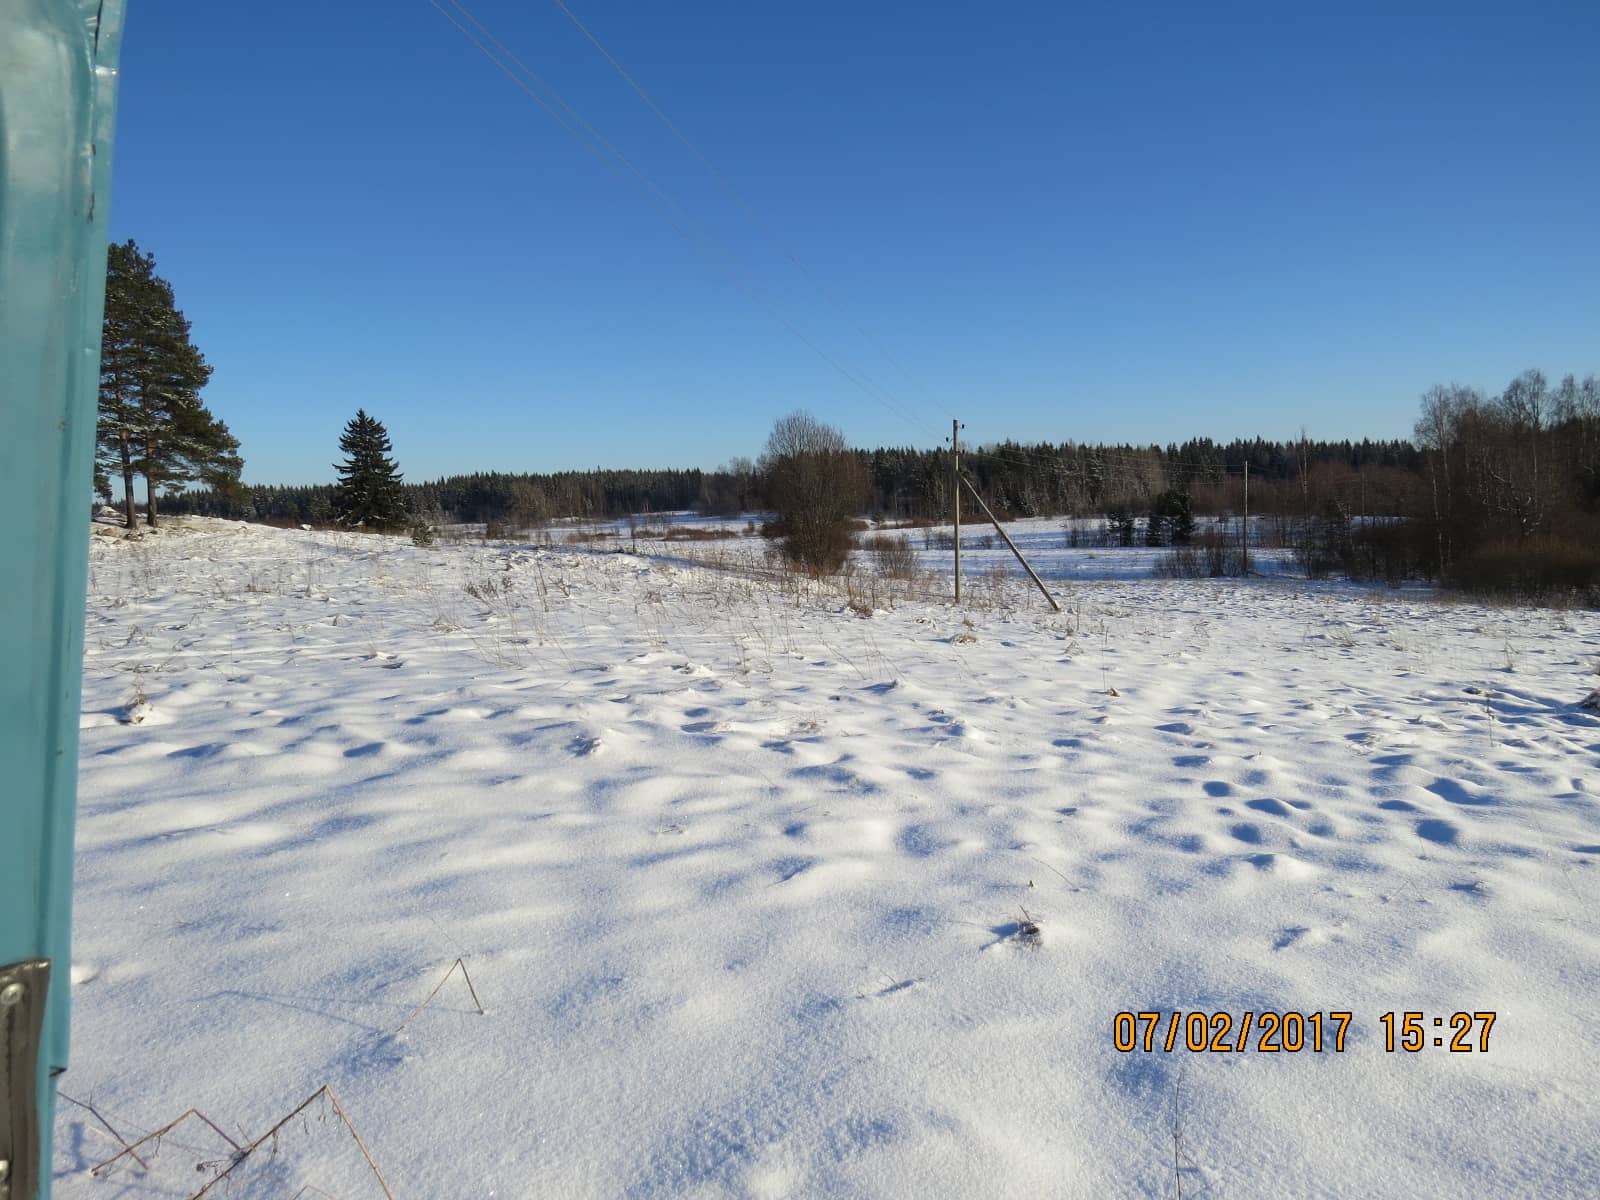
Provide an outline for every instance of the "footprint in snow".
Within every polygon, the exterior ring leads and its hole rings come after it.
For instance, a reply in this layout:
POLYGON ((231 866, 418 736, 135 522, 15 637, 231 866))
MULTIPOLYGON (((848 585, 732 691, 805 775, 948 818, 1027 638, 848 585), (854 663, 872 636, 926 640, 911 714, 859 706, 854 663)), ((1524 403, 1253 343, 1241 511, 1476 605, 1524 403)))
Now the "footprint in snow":
POLYGON ((1282 951, 1294 945, 1311 932, 1308 927, 1289 927, 1279 930, 1274 940, 1273 947, 1274 951, 1282 951))
POLYGON ((1289 807, 1279 800, 1270 798, 1262 798, 1246 802, 1246 807, 1261 812, 1280 817, 1287 817, 1291 815, 1289 807))
POLYGON ((1416 828, 1417 835, 1438 845, 1456 845, 1459 840, 1459 829, 1451 822, 1440 819, 1426 819, 1418 822, 1416 828))
POLYGON ((1473 791, 1464 783, 1451 779, 1438 778, 1432 783, 1425 786, 1427 790, 1454 804, 1464 806, 1491 806, 1498 803, 1497 799, 1473 791))
POLYGON ((787 858, 778 860, 772 866, 778 877, 773 885, 789 882, 816 864, 817 860, 812 858, 787 858))

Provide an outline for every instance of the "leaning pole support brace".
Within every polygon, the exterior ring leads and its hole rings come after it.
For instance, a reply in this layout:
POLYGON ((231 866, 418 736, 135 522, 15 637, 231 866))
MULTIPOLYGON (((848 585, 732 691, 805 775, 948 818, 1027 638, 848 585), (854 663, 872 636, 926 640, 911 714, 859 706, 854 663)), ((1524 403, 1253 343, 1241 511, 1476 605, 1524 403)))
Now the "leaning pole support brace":
MULTIPOLYGON (((965 474, 960 474, 959 479, 968 489, 999 535, 1033 581, 1049 604, 1053 611, 1060 613, 1060 605, 1044 583, 1017 547, 984 501, 981 495, 965 474)), ((959 523, 957 529, 959 538, 959 523)))
POLYGON ((9 496, 0 530, 0 1200, 49 1200, 55 1075, 67 1064, 70 973, 70 907, 86 570, 106 256, 106 217, 124 0, 3 0, 0 4, 0 475, 9 496))

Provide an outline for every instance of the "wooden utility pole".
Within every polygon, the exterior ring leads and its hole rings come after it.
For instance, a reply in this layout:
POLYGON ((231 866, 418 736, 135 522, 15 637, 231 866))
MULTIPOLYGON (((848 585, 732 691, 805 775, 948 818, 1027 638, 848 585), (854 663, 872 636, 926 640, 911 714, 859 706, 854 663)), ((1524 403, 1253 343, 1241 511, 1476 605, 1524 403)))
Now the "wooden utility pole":
POLYGON ((1061 612, 1059 604, 1007 534, 970 481, 963 475, 961 479, 972 493, 980 508, 991 522, 996 530, 1037 586, 1054 611, 1061 612))
POLYGON ((962 575, 961 570, 961 510, 960 497, 961 481, 959 461, 959 420, 952 418, 952 475, 951 479, 954 523, 953 539, 954 553, 954 600, 958 606, 961 602, 962 575))
POLYGON ((1241 534, 1241 576, 1249 575, 1249 462, 1247 458, 1244 464, 1243 487, 1243 518, 1241 534))

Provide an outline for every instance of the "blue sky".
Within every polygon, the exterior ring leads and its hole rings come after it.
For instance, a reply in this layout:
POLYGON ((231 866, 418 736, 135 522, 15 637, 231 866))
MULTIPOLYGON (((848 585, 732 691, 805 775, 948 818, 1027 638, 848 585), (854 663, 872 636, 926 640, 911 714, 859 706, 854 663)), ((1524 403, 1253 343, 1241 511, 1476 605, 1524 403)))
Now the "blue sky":
POLYGON ((408 479, 479 469, 544 470, 598 466, 708 466, 758 452, 774 417, 806 407, 859 443, 934 445, 959 414, 969 439, 1168 441, 1195 435, 1405 436, 1426 386, 1454 380, 1498 390, 1519 370, 1600 372, 1600 5, 1573 3, 1110 4, 566 0, 723 176, 726 187, 657 119, 551 0, 468 0, 468 10, 669 198, 562 129, 425 0, 257 5, 130 0, 110 230, 155 254, 215 371, 206 400, 242 439, 248 482, 330 480, 339 428, 361 406, 385 421, 408 479))

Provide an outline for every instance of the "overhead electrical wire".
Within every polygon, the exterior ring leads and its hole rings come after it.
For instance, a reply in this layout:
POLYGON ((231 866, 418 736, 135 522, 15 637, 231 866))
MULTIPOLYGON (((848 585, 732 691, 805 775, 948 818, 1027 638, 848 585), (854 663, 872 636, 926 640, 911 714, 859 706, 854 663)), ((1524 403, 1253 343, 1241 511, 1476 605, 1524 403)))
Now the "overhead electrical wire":
MULTIPOLYGON (((664 110, 615 55, 578 17, 564 0, 551 0, 554 5, 595 49, 665 127, 689 152, 762 233, 779 248, 783 255, 837 314, 844 315, 844 307, 822 282, 793 251, 731 180, 664 110)), ((868 328, 847 315, 845 318, 865 341, 919 391, 923 390, 908 370, 868 328)), ((946 408, 946 415, 954 419, 955 414, 946 408)))
MULTIPOLYGON (((665 110, 619 59, 575 13, 565 0, 550 1, 594 48, 620 78, 672 135, 686 149, 761 231, 780 248, 784 256, 836 312, 843 313, 843 307, 763 218, 742 192, 665 110)), ((856 332, 915 386, 910 372, 866 327, 852 320, 856 332)), ((1166 459, 1164 465, 1184 465, 1207 473, 1240 474, 1240 469, 1211 463, 1182 463, 1166 459)), ((963 454, 1006 461, 1007 452, 1002 450, 964 450, 963 454)), ((1095 455, 1102 460, 1119 458, 1116 451, 1097 451, 1095 455)), ((1038 465, 1031 457, 1012 457, 1018 465, 1038 465)), ((1123 461, 1135 461, 1134 456, 1122 454, 1123 461)), ((946 415, 954 419, 956 414, 946 408, 946 415)))
MULTIPOLYGON (((1242 467, 1231 467, 1221 462, 1207 462, 1169 458, 1159 451, 1160 457, 1154 460, 1137 451, 1132 452, 1083 444, 1073 444, 1083 451, 1086 457, 1099 462, 1133 466, 1185 467, 1197 472, 1234 477, 1242 475, 1242 467)), ((1081 474, 1080 470, 1063 462, 1059 456, 1043 459, 1029 454, 1026 448, 1020 445, 1018 449, 963 447, 961 452, 964 457, 988 458, 1021 466, 1037 466, 1053 464, 1072 474, 1081 474)))
MULTIPOLYGON (((461 0, 428 0, 463 36, 571 136, 614 171, 606 153, 616 160, 643 188, 647 197, 661 209, 671 228, 687 245, 709 258, 715 253, 737 264, 740 259, 690 227, 690 217, 652 179, 564 99, 556 88, 525 65, 461 0), (576 128, 528 83, 529 79, 545 91, 576 123, 576 128), (456 18, 443 4, 456 10, 482 34, 481 38, 456 18)), ((771 301, 744 284, 726 263, 712 263, 713 267, 748 300, 760 306, 802 344, 876 403, 906 422, 927 428, 926 423, 904 410, 889 391, 858 369, 852 370, 789 319, 771 301)))
MULTIPOLYGON (((693 228, 692 218, 672 197, 561 95, 556 88, 526 64, 460 0, 427 0, 429 4, 581 146, 614 173, 625 175, 661 213, 669 226, 689 247, 708 259, 715 270, 744 297, 761 308, 822 361, 889 413, 948 443, 927 421, 908 411, 890 388, 842 361, 780 311, 773 302, 745 284, 732 267, 744 265, 740 257, 693 228), (456 18, 453 8, 471 27, 456 18)), ((782 240, 740 191, 563 0, 551 1, 670 133, 687 150, 837 314, 843 316, 843 306, 782 240)), ((1063 479, 1081 479, 1086 472, 1057 458, 1040 459, 1021 448, 962 448, 962 455, 1037 469, 1043 465, 1063 479)), ((1138 452, 1083 447, 1096 461, 1148 467, 1151 462, 1138 452)), ((912 383, 910 371, 864 326, 845 315, 857 333, 912 383)), ((1183 466, 1210 475, 1238 476, 1242 470, 1219 463, 1161 459, 1160 466, 1183 466)))

